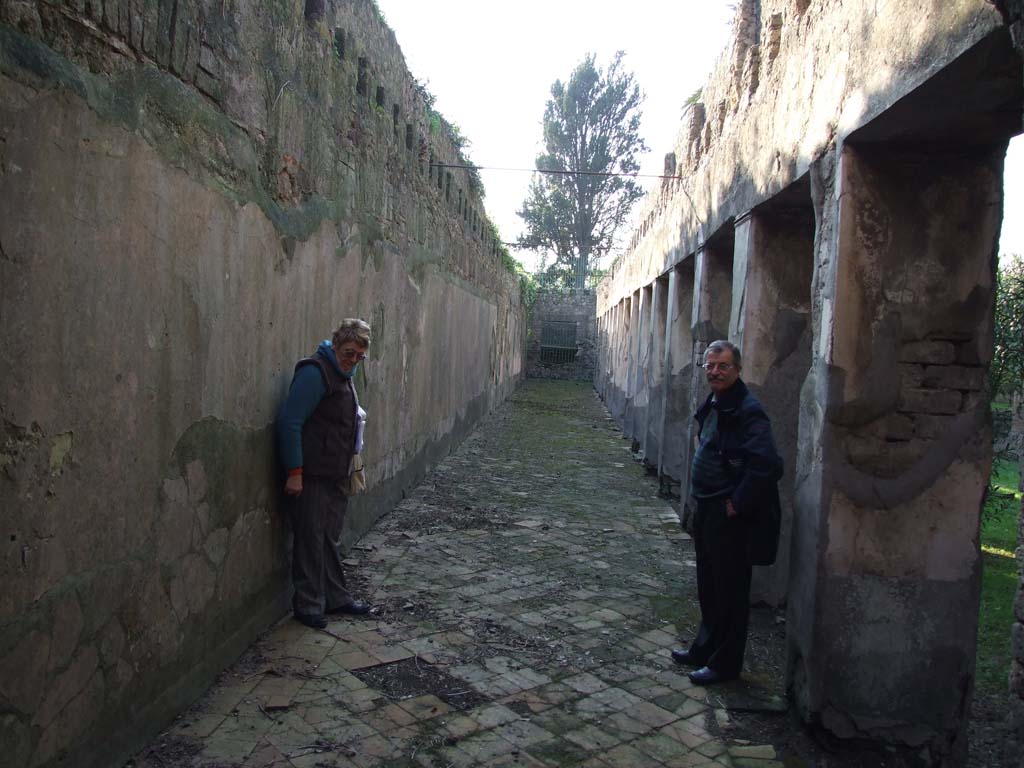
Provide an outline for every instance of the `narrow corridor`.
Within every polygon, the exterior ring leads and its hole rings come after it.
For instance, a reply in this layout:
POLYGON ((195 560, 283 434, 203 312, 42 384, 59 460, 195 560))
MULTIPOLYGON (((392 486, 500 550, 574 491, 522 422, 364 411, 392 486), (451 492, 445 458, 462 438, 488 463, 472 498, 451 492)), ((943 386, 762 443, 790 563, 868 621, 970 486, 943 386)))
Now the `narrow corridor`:
POLYGON ((670 504, 657 496, 657 482, 647 476, 589 385, 530 380, 486 421, 351 552, 346 564, 360 594, 378 608, 371 618, 337 620, 320 633, 286 618, 245 654, 195 706, 131 763, 140 768, 255 766, 594 766, 780 766, 772 746, 731 739, 729 700, 742 702, 739 709, 779 710, 781 701, 765 691, 778 683, 771 673, 760 670, 755 646, 744 681, 717 689, 695 688, 669 658, 668 650, 693 631, 697 619, 692 546, 670 504))

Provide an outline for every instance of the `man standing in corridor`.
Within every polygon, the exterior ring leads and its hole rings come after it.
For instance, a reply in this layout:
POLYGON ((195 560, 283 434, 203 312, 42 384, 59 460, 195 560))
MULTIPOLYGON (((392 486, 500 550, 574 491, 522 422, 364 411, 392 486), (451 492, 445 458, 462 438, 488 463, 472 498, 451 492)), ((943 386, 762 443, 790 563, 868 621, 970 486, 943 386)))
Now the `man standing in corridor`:
POLYGON ((782 465, 765 411, 740 378, 741 360, 740 350, 728 340, 713 341, 705 352, 703 366, 711 393, 694 415, 698 425, 698 443, 692 464, 690 493, 696 503, 693 526, 701 620, 698 632, 689 649, 672 650, 673 660, 699 668, 688 674, 694 684, 709 685, 734 679, 740 676, 747 635, 752 564, 767 565, 774 561, 778 543, 780 514, 777 483, 782 474, 782 465))

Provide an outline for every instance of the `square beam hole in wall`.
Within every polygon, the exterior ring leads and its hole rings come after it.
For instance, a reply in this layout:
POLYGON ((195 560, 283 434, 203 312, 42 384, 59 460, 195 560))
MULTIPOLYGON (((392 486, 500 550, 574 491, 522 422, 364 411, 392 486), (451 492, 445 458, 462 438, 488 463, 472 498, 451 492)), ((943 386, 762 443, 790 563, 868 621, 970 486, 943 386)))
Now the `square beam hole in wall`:
POLYGON ((306 0, 304 11, 306 21, 310 23, 316 23, 324 18, 326 9, 326 0, 306 0))
POLYGON ((365 57, 359 57, 357 67, 357 76, 356 91, 358 95, 364 96, 368 96, 368 59, 365 57))

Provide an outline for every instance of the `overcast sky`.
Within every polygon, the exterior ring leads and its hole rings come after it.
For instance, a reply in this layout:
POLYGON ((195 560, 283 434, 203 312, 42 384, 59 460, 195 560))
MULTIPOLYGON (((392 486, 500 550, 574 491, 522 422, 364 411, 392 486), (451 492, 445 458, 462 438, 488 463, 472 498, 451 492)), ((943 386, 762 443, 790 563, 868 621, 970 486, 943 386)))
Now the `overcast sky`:
MULTIPOLYGON (((626 51, 625 66, 632 71, 646 96, 643 111, 642 134, 651 150, 642 160, 641 173, 661 174, 665 152, 670 152, 679 128, 682 103, 705 81, 719 53, 728 42, 733 3, 726 0, 633 0, 627 3, 596 0, 520 0, 515 3, 494 3, 481 0, 445 0, 429 3, 418 0, 376 0, 390 27, 394 30, 411 71, 436 97, 436 108, 472 142, 467 155, 479 165, 530 169, 539 151, 543 110, 554 79, 566 80, 577 63, 588 53, 595 53, 603 64, 618 50, 626 51)), ((506 241, 516 240, 523 225, 516 213, 526 195, 530 173, 480 171, 486 189, 485 208, 506 241)), ((1024 252, 1024 217, 1013 214, 1024 206, 1024 140, 1014 141, 1007 162, 1006 203, 1001 252, 1024 252)), ((515 253, 531 269, 536 263, 531 253, 515 253)))

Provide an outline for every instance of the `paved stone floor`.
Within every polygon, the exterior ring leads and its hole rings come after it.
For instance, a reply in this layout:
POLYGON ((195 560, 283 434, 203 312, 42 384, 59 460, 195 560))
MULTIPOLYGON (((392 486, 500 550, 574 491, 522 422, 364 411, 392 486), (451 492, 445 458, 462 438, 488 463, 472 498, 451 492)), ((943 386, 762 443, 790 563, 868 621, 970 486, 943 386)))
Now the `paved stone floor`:
POLYGON ((350 577, 378 610, 370 618, 333 620, 326 631, 313 631, 287 618, 270 631, 200 700, 131 764, 140 768, 255 766, 423 766, 586 766, 591 768, 666 766, 782 766, 772 746, 730 739, 730 714, 723 694, 778 705, 753 674, 723 690, 694 687, 667 654, 696 619, 692 541, 681 531, 673 507, 657 497, 657 485, 632 458, 629 447, 588 385, 529 381, 349 554, 350 577))

